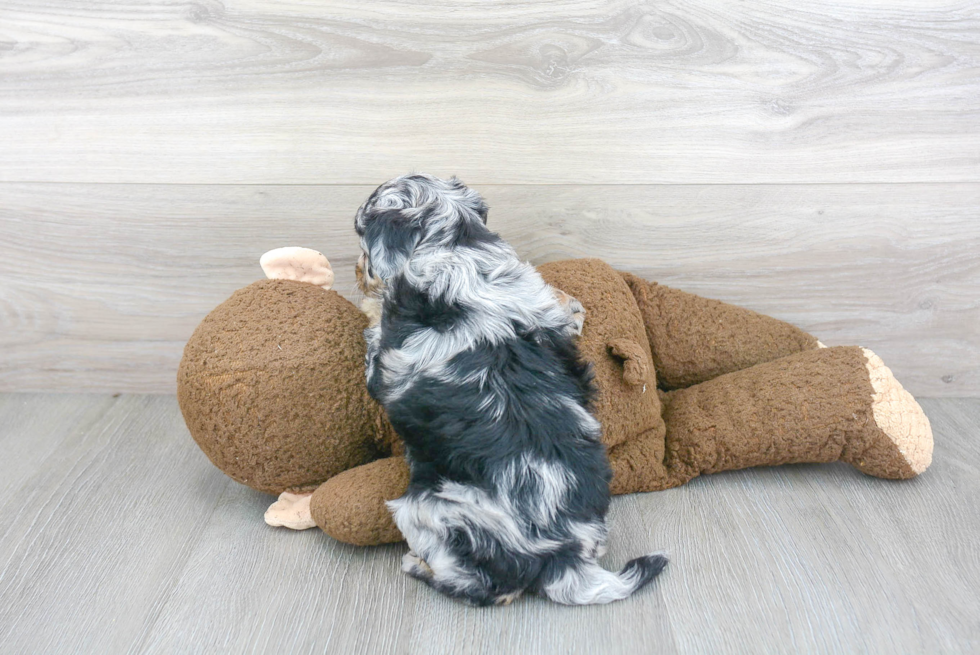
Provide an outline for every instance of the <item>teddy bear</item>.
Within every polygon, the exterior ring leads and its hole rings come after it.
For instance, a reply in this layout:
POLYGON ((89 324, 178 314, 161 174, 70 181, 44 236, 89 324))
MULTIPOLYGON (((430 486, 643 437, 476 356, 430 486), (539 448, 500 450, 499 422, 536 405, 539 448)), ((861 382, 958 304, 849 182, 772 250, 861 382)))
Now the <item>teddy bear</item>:
MULTIPOLYGON (((702 474, 756 466, 843 461, 872 476, 891 479, 914 478, 931 464, 933 440, 928 417, 875 353, 859 347, 824 347, 816 338, 788 323, 739 307, 680 291, 619 271, 598 259, 573 259, 538 266, 546 282, 580 300, 587 314, 577 347, 594 371, 597 394, 594 409, 613 471, 612 494, 660 491, 681 485, 702 474)), ((237 291, 203 320, 187 343, 178 372, 178 401, 191 435, 214 464, 232 478, 255 489, 279 496, 264 515, 268 524, 302 530, 317 526, 335 539, 360 546, 402 541, 385 504, 405 493, 410 475, 402 444, 379 404, 368 395, 364 373, 366 315, 330 287, 334 274, 322 253, 304 248, 280 248, 265 254, 260 262, 268 278, 237 291)))

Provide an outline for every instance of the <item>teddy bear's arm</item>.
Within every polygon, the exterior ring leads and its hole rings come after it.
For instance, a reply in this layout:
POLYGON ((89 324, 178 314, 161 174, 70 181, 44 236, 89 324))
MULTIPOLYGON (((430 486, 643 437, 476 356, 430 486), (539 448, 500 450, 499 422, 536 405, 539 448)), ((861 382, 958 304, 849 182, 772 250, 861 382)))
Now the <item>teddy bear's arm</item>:
POLYGON ((785 322, 747 309, 677 290, 645 280, 629 273, 621 273, 639 305, 652 351, 659 386, 665 389, 684 388, 730 372, 741 370, 794 353, 819 348, 815 337, 785 322))
POLYGON ((406 492, 409 481, 409 469, 404 457, 395 456, 382 459, 344 471, 323 483, 313 494, 310 505, 313 520, 326 533, 339 541, 356 545, 375 545, 402 541, 403 537, 396 527, 385 502, 401 497, 406 492))

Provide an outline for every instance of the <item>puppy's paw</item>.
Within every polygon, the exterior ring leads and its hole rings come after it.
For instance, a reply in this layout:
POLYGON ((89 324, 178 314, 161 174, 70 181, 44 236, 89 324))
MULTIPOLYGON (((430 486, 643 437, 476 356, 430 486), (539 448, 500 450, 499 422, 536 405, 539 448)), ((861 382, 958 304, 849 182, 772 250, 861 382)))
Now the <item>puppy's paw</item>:
POLYGON ((519 590, 512 592, 499 596, 494 599, 494 605, 501 606, 506 606, 512 603, 522 595, 522 590, 519 590))
POLYGON ((578 300, 573 297, 570 297, 569 309, 575 326, 575 334, 581 336, 583 330, 586 312, 585 308, 581 304, 578 300))
POLYGON ((381 322, 382 304, 381 299, 371 296, 369 296, 362 299, 360 306, 361 311, 367 316, 369 323, 369 327, 375 327, 381 322))
POLYGON ((432 577, 433 572, 429 565, 413 551, 409 550, 403 557, 402 564, 402 571, 415 578, 422 579, 428 579, 432 577))
POLYGON ((568 313, 574 325, 573 333, 581 337, 584 324, 586 311, 582 304, 574 297, 558 289, 553 290, 560 303, 568 313))

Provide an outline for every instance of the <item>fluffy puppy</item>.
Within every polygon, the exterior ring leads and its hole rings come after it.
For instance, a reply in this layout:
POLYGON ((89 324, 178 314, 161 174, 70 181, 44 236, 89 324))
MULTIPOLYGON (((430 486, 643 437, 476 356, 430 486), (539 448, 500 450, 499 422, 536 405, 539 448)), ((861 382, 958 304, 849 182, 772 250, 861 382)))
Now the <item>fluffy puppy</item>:
POLYGON ((594 392, 590 367, 580 360, 574 341, 581 329, 582 307, 573 299, 550 288, 531 265, 521 261, 511 247, 485 226, 488 208, 479 195, 454 178, 447 181, 414 173, 381 185, 358 210, 354 224, 363 246, 356 273, 373 323, 366 331, 368 390, 386 409, 392 424, 404 440, 412 476, 407 494, 388 505, 411 550, 403 557, 403 570, 444 594, 479 605, 506 604, 528 589, 564 604, 605 603, 627 597, 654 578, 667 563, 662 554, 634 558, 617 574, 601 568, 596 561, 605 551, 611 473, 597 422, 588 409, 594 392))

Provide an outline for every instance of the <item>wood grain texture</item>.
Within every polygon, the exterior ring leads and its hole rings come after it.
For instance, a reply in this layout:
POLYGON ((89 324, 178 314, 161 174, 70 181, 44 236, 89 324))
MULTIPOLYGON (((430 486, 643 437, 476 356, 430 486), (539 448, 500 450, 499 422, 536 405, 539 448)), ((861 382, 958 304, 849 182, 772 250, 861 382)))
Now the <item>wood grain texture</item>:
POLYGON ((0 444, 18 457, 0 462, 5 489, 0 506, 0 651, 14 653, 88 652, 403 653, 783 653, 787 652, 970 653, 980 649, 980 554, 975 547, 980 521, 974 505, 980 486, 980 399, 927 399, 922 403, 937 433, 934 465, 918 479, 898 482, 867 478, 846 465, 800 465, 707 475, 675 490, 616 498, 611 513, 611 550, 604 563, 612 569, 639 553, 666 549, 672 562, 655 584, 627 601, 601 607, 566 608, 530 596, 506 608, 474 609, 445 599, 398 572, 403 547, 358 548, 337 544, 318 531, 298 533, 266 527, 260 518, 271 498, 231 482, 208 463, 184 429, 174 397, 0 394, 0 444))
POLYGON ((303 0, 213 0, 79 3, 68 0, 3 0, 0 14, 0 181, 216 183, 376 183, 409 169, 461 174, 472 183, 643 183, 954 182, 980 179, 980 6, 976 1, 914 0, 900 2, 757 0, 721 4, 707 0, 656 2, 454 2, 310 2, 303 0))
MULTIPOLYGON (((968 652, 980 645, 980 600, 974 590, 979 557, 963 551, 963 537, 980 532, 980 517, 963 503, 980 489, 980 450, 976 446, 976 400, 965 406, 975 424, 963 420, 964 401, 923 401, 936 431, 936 457, 932 468, 909 484, 895 484, 864 476, 843 465, 803 465, 743 471, 705 477, 701 483, 679 488, 669 504, 669 518, 659 517, 673 555, 674 584, 662 587, 668 609, 684 630, 672 622, 681 650, 688 652, 836 652, 889 653, 968 652), (961 600, 936 613, 931 606, 936 593, 961 600), (749 649, 745 645, 758 643, 760 631, 766 632, 765 644, 749 649)), ((666 510, 659 502, 643 506, 650 515, 661 515, 666 510)))
POLYGON ((17 462, 26 470, 17 486, 0 500, 0 563, 0 599, 0 651, 27 653, 81 652, 122 653, 154 622, 176 574, 183 568, 224 488, 235 483, 214 474, 205 457, 190 444, 173 397, 124 397, 107 404, 104 397, 80 394, 58 397, 5 398, 1 413, 15 412, 30 419, 0 427, 3 440, 49 454, 41 460, 17 462), (46 428, 68 416, 102 411, 98 419, 81 421, 61 433, 46 428))
MULTIPOLYGON (((797 324, 831 345, 858 344, 875 349, 914 395, 980 396, 980 184, 853 185, 479 186, 491 205, 489 224, 534 263, 592 255, 661 283, 748 307, 797 324)), ((236 289, 263 277, 257 261, 263 251, 284 245, 306 245, 328 254, 337 274, 335 289, 353 298, 353 264, 358 248, 351 217, 371 186, 243 186, 0 184, 0 389, 172 392, 183 344, 203 317, 236 289)))

